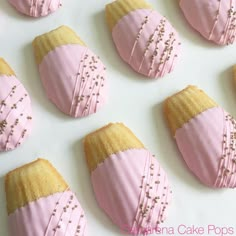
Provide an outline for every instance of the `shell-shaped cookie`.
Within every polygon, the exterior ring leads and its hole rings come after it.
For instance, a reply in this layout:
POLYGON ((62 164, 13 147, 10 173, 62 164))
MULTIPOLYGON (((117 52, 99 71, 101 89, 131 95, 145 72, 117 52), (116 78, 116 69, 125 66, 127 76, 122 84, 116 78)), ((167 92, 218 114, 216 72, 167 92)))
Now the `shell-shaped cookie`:
POLYGON ((12 150, 16 148, 22 144, 31 132, 32 126, 32 114, 31 101, 29 97, 28 93, 24 87, 16 77, 15 73, 10 67, 4 60, 5 59, 0 58, 0 151, 7 151, 12 150))
POLYGON ((69 188, 67 184, 62 177, 52 165, 47 160, 39 159, 35 161, 9 172, 6 176, 5 181, 5 188, 6 194, 9 226, 10 236, 37 236, 44 235, 51 236, 56 235, 60 236, 69 235, 75 235, 82 236, 86 235, 86 220, 83 209, 81 207, 74 193, 69 188))
POLYGON ((122 230, 132 235, 148 234, 157 228, 166 218, 167 212, 172 196, 167 176, 156 159, 143 145, 127 127, 120 123, 110 124, 88 135, 84 141, 84 147, 87 161, 91 174, 91 179, 96 198, 99 205, 117 226, 122 230))
POLYGON ((162 16, 143 0, 117 0, 106 6, 106 16, 109 27, 112 33, 113 40, 119 54, 123 60, 127 63, 137 72, 149 78, 157 78, 165 76, 168 73, 172 72, 178 59, 180 48, 180 40, 178 34, 166 18, 162 16))
POLYGON ((71 29, 65 26, 62 26, 52 31, 37 37, 33 43, 36 59, 39 69, 40 76, 47 95, 50 100, 63 112, 68 115, 74 117, 83 117, 97 112, 107 102, 108 92, 106 77, 106 69, 101 61, 81 40, 71 29))
POLYGON ((236 123, 235 119, 220 107, 209 97, 201 90, 194 86, 190 86, 169 98, 165 102, 164 108, 166 117, 171 130, 176 140, 179 149, 189 169, 198 177, 201 182, 210 187, 215 188, 236 188, 236 123))
POLYGON ((180 0, 180 6, 186 18, 192 27, 196 30, 205 38, 219 45, 226 45, 235 43, 236 31, 236 0, 229 0, 231 1, 223 0, 180 0))
POLYGON ((61 5, 61 0, 8 0, 10 4, 16 8, 20 13, 33 17, 39 17, 46 16, 56 11, 62 4, 61 5))

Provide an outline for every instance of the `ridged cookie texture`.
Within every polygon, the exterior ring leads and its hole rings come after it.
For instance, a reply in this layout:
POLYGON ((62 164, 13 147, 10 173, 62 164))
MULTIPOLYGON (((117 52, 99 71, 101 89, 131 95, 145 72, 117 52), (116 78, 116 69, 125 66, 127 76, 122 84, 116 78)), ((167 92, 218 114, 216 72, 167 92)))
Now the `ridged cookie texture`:
POLYGON ((137 72, 149 78, 157 78, 162 77, 173 71, 179 56, 180 48, 180 40, 178 34, 166 18, 162 16, 143 0, 116 0, 106 6, 106 17, 108 25, 112 33, 113 40, 119 54, 123 60, 127 63, 137 72))
POLYGON ((52 165, 46 159, 39 159, 35 161, 11 171, 6 175, 5 182, 5 189, 6 193, 9 227, 10 236, 53 236, 57 235, 60 236, 71 235, 82 236, 86 235, 86 220, 83 209, 81 207, 75 195, 69 188, 67 184, 62 177, 52 165))
POLYGON ((215 103, 207 94, 195 86, 188 86, 188 87, 167 99, 164 105, 164 112, 168 123, 177 143, 177 145, 189 169, 198 177, 201 182, 210 187, 215 188, 236 188, 236 120, 222 108, 215 103))
POLYGON ((50 32, 37 37, 35 39, 33 43, 36 61, 38 65, 41 80, 48 97, 61 111, 70 116, 78 118, 79 117, 84 117, 95 113, 102 108, 107 101, 108 97, 108 89, 106 77, 106 69, 101 61, 83 42, 76 34, 73 30, 66 26, 62 26, 50 32))
POLYGON ((91 178, 93 187, 98 204, 118 227, 122 230, 132 235, 149 234, 158 228, 159 225, 166 219, 167 213, 172 197, 172 193, 167 176, 156 159, 127 127, 121 123, 112 123, 86 136, 84 142, 84 149, 89 169, 91 173, 91 178))
POLYGON ((190 0, 192 1, 186 0, 180 0, 180 6, 186 18, 192 27, 196 30, 205 38, 219 45, 226 45, 235 43, 236 38, 236 0, 190 0))
POLYGON ((7 151, 12 150, 16 148, 22 144, 31 132, 32 128, 32 114, 31 101, 27 91, 21 83, 17 78, 14 72, 4 59, 0 58, 0 151, 7 151))
POLYGON ((234 65, 233 68, 233 77, 234 83, 236 86, 236 65, 234 65))
POLYGON ((16 8, 20 13, 33 17, 39 17, 46 16, 56 11, 62 4, 61 5, 61 0, 8 0, 10 4, 16 8))

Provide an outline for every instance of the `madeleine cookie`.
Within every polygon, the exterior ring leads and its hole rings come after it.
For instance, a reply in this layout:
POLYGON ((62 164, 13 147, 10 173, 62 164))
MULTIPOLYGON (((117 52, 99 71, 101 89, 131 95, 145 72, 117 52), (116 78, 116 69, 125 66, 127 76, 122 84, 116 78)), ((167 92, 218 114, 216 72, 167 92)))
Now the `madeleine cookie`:
POLYGON ((116 0, 106 6, 106 17, 108 25, 112 33, 113 40, 119 54, 123 60, 127 63, 137 72, 151 78, 155 78, 162 77, 171 72, 174 68, 178 58, 180 49, 180 42, 178 34, 165 17, 162 16, 143 0, 116 0))
POLYGON ((232 44, 235 42, 236 30, 236 0, 190 0, 180 0, 180 6, 186 18, 192 27, 199 32, 202 36, 208 40, 212 41, 217 44, 222 45, 232 44))
POLYGON ((32 126, 32 114, 31 101, 27 92, 22 84, 18 80, 14 72, 6 62, 4 59, 0 58, 0 151, 7 151, 12 150, 16 148, 22 144, 31 132, 32 126))
POLYGON ((210 187, 215 188, 236 188, 236 122, 234 118, 220 107, 206 94, 201 90, 194 86, 188 86, 187 88, 172 96, 165 101, 164 108, 165 115, 170 128, 176 140, 179 149, 189 169, 199 178, 201 182, 210 187))
POLYGON ((95 113, 102 108, 107 101, 108 93, 106 77, 106 69, 98 56, 96 56, 70 28, 66 26, 62 26, 48 33, 42 35, 35 38, 33 44, 36 60, 38 66, 41 79, 47 95, 50 100, 63 112, 68 115, 74 117, 83 117, 95 113))
POLYGON ((61 0, 41 0, 37 1, 33 0, 8 0, 10 4, 16 8, 20 13, 33 17, 39 17, 46 16, 56 11, 62 4, 61 5, 61 0))
POLYGON ((5 186, 7 205, 10 235, 13 236, 41 236, 45 235, 49 236, 58 235, 71 235, 82 236, 86 235, 86 220, 82 209, 74 193, 69 188, 67 184, 62 177, 52 165, 47 160, 41 159, 37 160, 12 171, 7 174, 5 180, 5 186))
POLYGON ((91 176, 92 183, 98 204, 121 230, 133 235, 146 234, 150 233, 150 230, 156 229, 166 218, 167 212, 172 196, 167 176, 155 157, 151 154, 129 129, 121 123, 110 124, 86 136, 84 143, 84 148, 87 161, 91 176))

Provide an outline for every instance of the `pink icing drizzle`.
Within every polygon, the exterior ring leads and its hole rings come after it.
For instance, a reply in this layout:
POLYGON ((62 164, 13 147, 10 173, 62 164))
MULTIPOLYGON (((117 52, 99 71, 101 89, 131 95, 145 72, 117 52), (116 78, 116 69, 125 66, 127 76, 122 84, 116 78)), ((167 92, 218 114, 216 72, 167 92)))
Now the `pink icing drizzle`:
POLYGON ((166 74, 172 71, 176 63, 180 48, 180 43, 178 35, 169 22, 156 11, 148 9, 139 9, 129 13, 120 20, 113 29, 112 36, 118 51, 123 60, 129 64, 134 70, 148 77, 155 78, 162 77, 166 74))
POLYGON ((164 221, 166 217, 166 211, 171 199, 171 192, 167 176, 155 158, 146 149, 132 149, 112 155, 108 158, 93 171, 91 176, 96 198, 101 208, 109 215, 113 222, 123 230, 133 235, 144 234, 148 234, 150 230, 157 229, 158 225, 164 221))
POLYGON ((73 192, 69 191, 65 191, 64 193, 56 193, 50 196, 42 198, 30 203, 24 207, 18 209, 13 213, 9 215, 9 228, 11 236, 67 236, 86 236, 86 226, 87 222, 82 209, 76 197, 73 192))
POLYGON ((235 42, 236 32, 236 0, 227 0, 229 1, 221 0, 210 1, 208 0, 191 0, 193 1, 185 0, 181 0, 180 5, 183 11, 185 16, 191 25, 205 37, 209 40, 211 40, 220 45, 232 44, 235 42))
POLYGON ((45 16, 57 10, 62 4, 61 5, 61 0, 8 0, 18 11, 26 15, 28 15, 34 17, 38 17, 45 16))
POLYGON ((27 92, 21 83, 17 80, 15 76, 10 76, 0 75, 0 85, 1 83, 0 90, 0 151, 6 151, 14 149, 18 147, 26 138, 30 134, 32 127, 32 115, 31 102, 27 92))
POLYGON ((216 187, 228 187, 235 188, 236 186, 236 122, 234 118, 230 115, 228 113, 224 112, 225 123, 224 128, 223 143, 223 147, 221 159, 217 178, 215 184, 216 187))
POLYGON ((107 94, 106 69, 98 57, 94 54, 86 47, 77 44, 75 45, 66 45, 58 47, 45 56, 39 67, 40 76, 48 97, 60 110, 69 115, 75 117, 83 117, 97 112, 107 101, 107 94))
POLYGON ((203 183, 211 187, 217 188, 228 187, 232 188, 236 187, 236 162, 234 162, 236 155, 235 151, 236 141, 234 134, 236 127, 236 122, 232 117, 221 108, 217 107, 208 110, 200 114, 192 119, 176 132, 176 141, 184 159, 190 169, 203 183))

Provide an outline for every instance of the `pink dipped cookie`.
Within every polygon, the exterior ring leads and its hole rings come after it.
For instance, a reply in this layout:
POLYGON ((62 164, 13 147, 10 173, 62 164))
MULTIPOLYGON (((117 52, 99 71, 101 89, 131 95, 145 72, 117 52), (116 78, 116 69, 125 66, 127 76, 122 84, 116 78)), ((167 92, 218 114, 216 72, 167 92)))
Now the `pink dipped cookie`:
POLYGON ((157 78, 162 77, 171 72, 172 72, 179 56, 180 48, 180 40, 178 34, 166 18, 162 16, 143 0, 116 0, 106 6, 106 16, 107 22, 112 33, 113 40, 119 54, 123 60, 127 63, 137 72, 149 78, 157 78))
POLYGON ((47 160, 39 159, 35 161, 20 167, 8 173, 5 179, 5 188, 7 205, 9 228, 9 236, 86 236, 87 234, 86 230, 87 222, 83 211, 76 196, 71 190, 63 178, 51 164, 47 160))
POLYGON ((180 6, 186 18, 192 27, 196 30, 205 38, 219 45, 226 45, 235 43, 236 29, 236 0, 180 0, 180 6))
POLYGON ((89 169, 91 173, 91 178, 93 187, 98 204, 119 228, 129 234, 134 235, 146 235, 158 230, 158 226, 166 220, 167 213, 172 197, 172 193, 167 176, 155 157, 151 154, 127 127, 120 123, 110 124, 88 135, 84 141, 84 145, 85 153, 89 169))
POLYGON ((108 91, 106 77, 106 69, 99 57, 94 54, 69 27, 63 26, 43 35, 36 37, 33 43, 35 53, 36 61, 38 65, 41 80, 48 97, 61 111, 70 116, 78 118, 79 117, 84 117, 95 113, 102 108, 107 101, 108 95, 108 91))
POLYGON ((31 132, 32 126, 32 114, 31 101, 29 97, 28 93, 22 84, 18 80, 14 72, 10 67, 4 60, 5 59, 0 58, 0 151, 7 151, 12 150, 16 148, 22 144, 31 132))
POLYGON ((217 105, 210 97, 201 90, 194 86, 188 86, 187 88, 169 98, 165 102, 164 109, 167 121, 174 136, 178 147, 188 167, 201 182, 212 188, 236 188, 236 120, 222 108, 217 105))
POLYGON ((39 17, 46 16, 56 11, 62 4, 61 5, 61 0, 8 0, 10 4, 16 8, 20 13, 33 17, 39 17))

